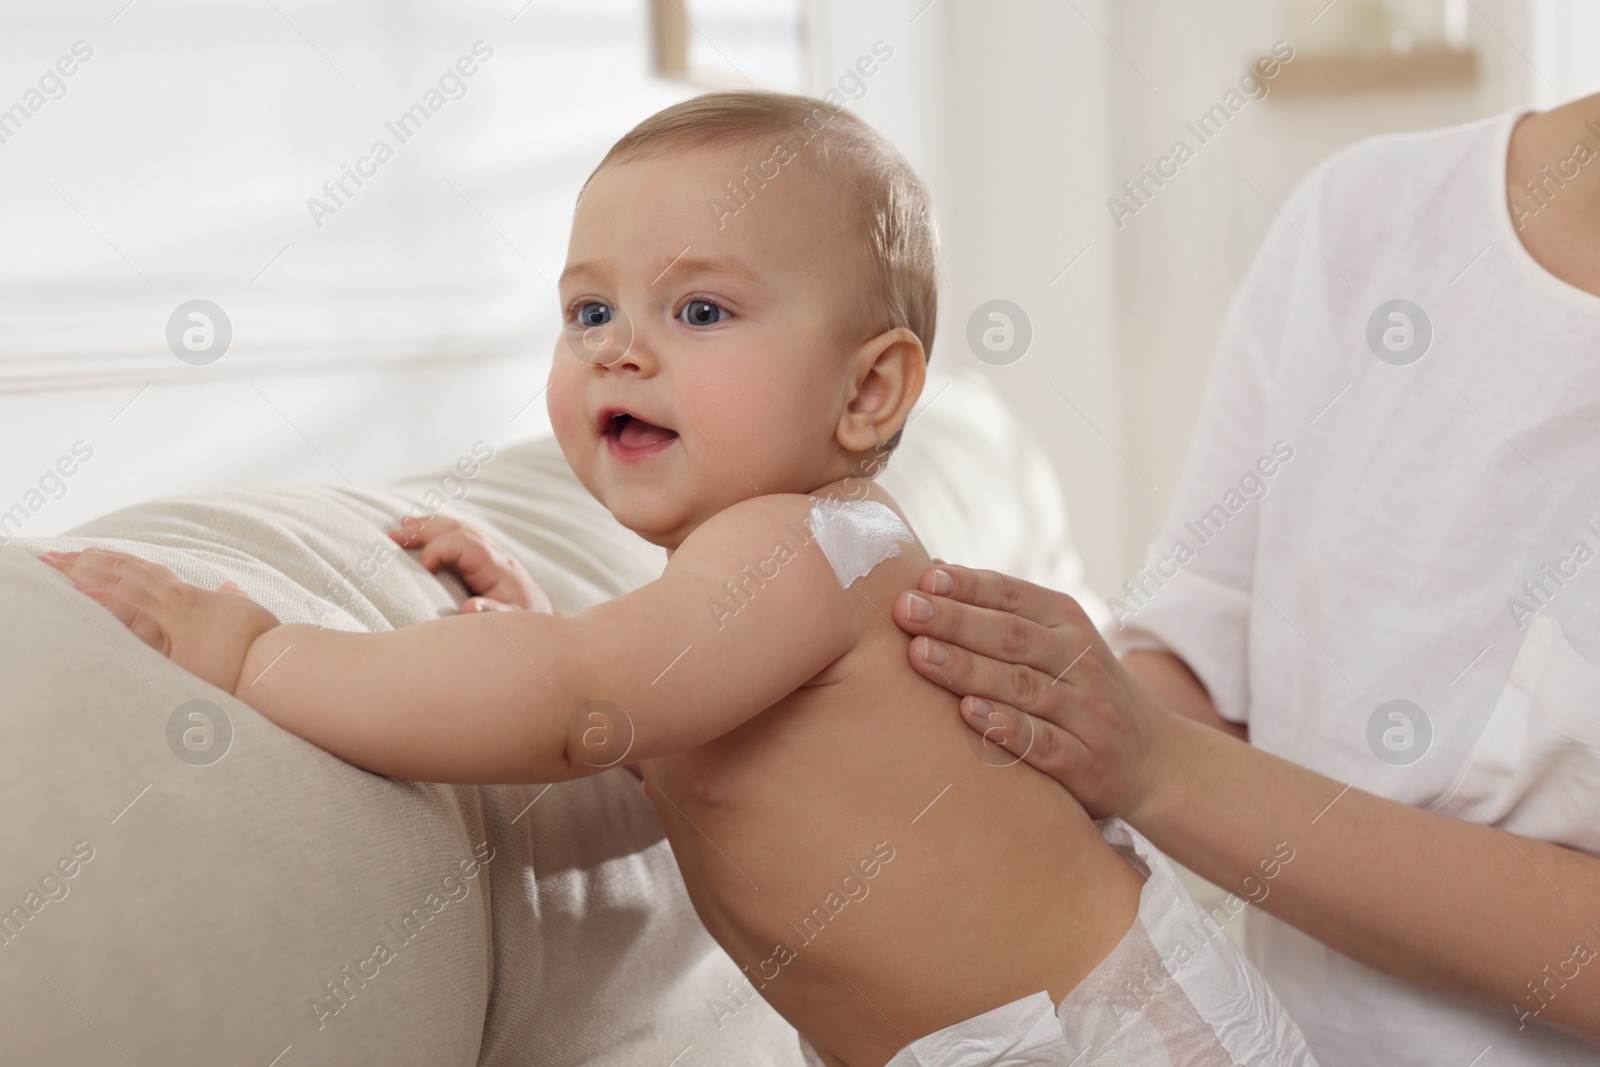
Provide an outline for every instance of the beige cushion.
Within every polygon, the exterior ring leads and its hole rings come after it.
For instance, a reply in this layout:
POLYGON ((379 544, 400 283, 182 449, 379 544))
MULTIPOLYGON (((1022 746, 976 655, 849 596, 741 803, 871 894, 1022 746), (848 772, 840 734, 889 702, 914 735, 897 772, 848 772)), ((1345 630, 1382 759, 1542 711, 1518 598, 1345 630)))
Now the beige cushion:
MULTIPOLYGON (((291 591, 313 571, 311 542, 353 547, 362 512, 335 508, 338 493, 229 493, 139 508, 92 523, 82 537, 44 541, 0 554, 0 584, 8 610, 0 618, 0 745, 8 759, 0 799, 11 818, 0 848, 0 908, 28 910, 28 894, 79 841, 93 857, 60 883, 68 892, 8 929, 0 953, 0 1045, 11 1063, 268 1064, 292 1045, 282 1064, 372 1062, 372 1057, 466 1065, 476 1062, 488 993, 491 928, 484 878, 443 881, 486 835, 477 790, 396 782, 355 770, 175 667, 30 556, 37 545, 108 544, 177 565, 209 585, 233 575, 286 617, 304 616, 310 600, 291 591), (168 741, 169 720, 194 698, 212 701, 224 710, 234 735, 221 760, 201 767, 182 761, 168 741), (308 1002, 323 997, 349 965, 348 1005, 320 1019, 308 1002), (409 944, 385 925, 422 906, 409 944), (392 946, 393 960, 365 964, 370 982, 358 974, 380 941, 392 946), (465 896, 430 913, 429 893, 460 895, 465 896)), ((392 582, 384 605, 396 618, 422 618, 449 605, 442 586, 392 582)))
MULTIPOLYGON (((137 1064, 267 1064, 292 1044, 282 1063, 626 1064, 669 1059, 692 1043, 704 1064, 798 1064, 793 1031, 763 1004, 753 1004, 719 1029, 706 1003, 737 971, 695 918, 654 812, 626 771, 551 787, 450 787, 393 781, 346 765, 173 666, 32 556, 93 542, 149 557, 210 588, 231 577, 284 620, 370 630, 415 623, 455 609, 461 597, 400 552, 364 583, 359 561, 386 543, 382 529, 441 483, 430 477, 395 492, 359 493, 332 487, 267 487, 143 505, 89 523, 69 537, 18 541, 0 555, 0 584, 8 609, 0 623, 0 742, 9 757, 0 797, 10 825, 0 844, 0 906, 26 906, 26 892, 81 840, 94 854, 62 882, 68 894, 15 924, 17 934, 0 948, 0 1043, 6 1062, 120 1063, 108 1043, 137 1064), (205 767, 182 762, 167 743, 168 721, 181 704, 202 697, 224 709, 235 735, 224 757, 205 767), (408 944, 388 924, 421 905, 426 918, 408 944), (482 841, 492 858, 470 879, 459 867, 482 841), (348 964, 347 1007, 327 994, 348 964), (318 996, 338 1013, 320 1014, 307 1003, 318 996), (369 964, 361 977, 382 941, 394 958, 369 964)), ((522 502, 496 517, 558 604, 570 611, 649 579, 662 554, 618 526, 574 481, 551 441, 503 451, 472 478, 446 480, 479 508, 510 497, 522 502)))
MULTIPOLYGON (((489 462, 364 493, 330 486, 268 486, 140 505, 83 525, 68 537, 18 539, 0 554, 0 734, 9 772, 1 778, 0 909, 22 908, 0 927, 0 1047, 13 1062, 212 1064, 407 1062, 468 1065, 641 1064, 799 1064, 794 1032, 760 1000, 731 1013, 726 987, 739 973, 696 920, 652 809, 624 770, 553 786, 465 788, 392 781, 347 766, 174 667, 32 556, 94 543, 150 557, 207 588, 232 578, 282 619, 369 631, 402 626, 454 611, 463 591, 388 549, 383 530, 404 511, 447 509, 488 526, 515 550, 558 607, 570 612, 629 590, 659 574, 665 555, 619 526, 577 483, 551 440, 507 448, 489 462), (220 707, 234 734, 225 754, 185 749, 206 739, 179 707, 199 698, 220 707)), ((1075 590, 1081 574, 1068 540, 1061 500, 1045 460, 978 378, 936 382, 884 479, 934 554, 1075 590)))

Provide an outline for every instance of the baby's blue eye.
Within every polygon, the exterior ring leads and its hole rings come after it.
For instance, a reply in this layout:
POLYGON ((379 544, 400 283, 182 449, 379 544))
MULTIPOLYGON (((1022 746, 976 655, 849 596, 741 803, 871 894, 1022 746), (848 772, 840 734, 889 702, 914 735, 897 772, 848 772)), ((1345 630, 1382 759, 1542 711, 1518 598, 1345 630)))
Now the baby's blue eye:
POLYGON ((610 322, 613 317, 613 310, 606 305, 596 302, 589 302, 582 305, 577 316, 579 324, 588 327, 602 326, 610 322))
POLYGON ((681 321, 688 325, 695 326, 706 326, 714 324, 720 321, 726 313, 722 308, 712 302, 703 300, 692 300, 683 307, 678 316, 681 321))

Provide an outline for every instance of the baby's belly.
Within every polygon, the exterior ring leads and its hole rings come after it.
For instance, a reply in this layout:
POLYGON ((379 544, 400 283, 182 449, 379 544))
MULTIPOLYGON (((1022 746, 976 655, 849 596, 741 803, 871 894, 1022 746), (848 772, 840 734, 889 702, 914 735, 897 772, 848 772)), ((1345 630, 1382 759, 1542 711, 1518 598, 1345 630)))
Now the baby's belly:
POLYGON ((1095 846, 1116 857, 1052 782, 1023 765, 1003 766, 958 718, 955 697, 914 675, 904 679, 803 689, 731 734, 696 750, 649 763, 644 771, 698 914, 758 991, 811 1040, 850 1059, 889 1055, 911 1039, 1039 990, 1063 997, 1126 931, 1137 908, 1139 882, 1119 857, 1120 876, 1090 855, 1095 846))

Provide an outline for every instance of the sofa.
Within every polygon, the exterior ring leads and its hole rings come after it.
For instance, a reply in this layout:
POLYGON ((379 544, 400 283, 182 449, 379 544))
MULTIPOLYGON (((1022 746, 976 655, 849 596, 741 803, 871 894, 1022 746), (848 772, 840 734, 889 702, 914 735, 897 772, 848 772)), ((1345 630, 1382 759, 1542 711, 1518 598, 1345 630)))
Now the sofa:
MULTIPOLYGON (((698 923, 651 805, 626 769, 555 785, 468 787, 393 780, 350 767, 173 665, 35 557, 39 552, 101 545, 148 557, 209 589, 233 579, 281 619, 375 632, 454 613, 467 593, 450 573, 431 574, 384 535, 401 514, 449 513, 484 526, 514 551, 559 609, 573 613, 654 579, 665 553, 622 528, 578 483, 548 437, 499 450, 480 445, 445 469, 364 491, 336 485, 262 484, 139 504, 51 537, 15 538, 0 553, 0 744, 7 772, 0 779, 0 1060, 6 1064, 331 1065, 796 1065, 795 1032, 763 1002, 737 995, 738 970, 698 923)), ((1081 593, 1082 580, 1054 470, 980 375, 936 375, 882 479, 934 555, 1081 593)))

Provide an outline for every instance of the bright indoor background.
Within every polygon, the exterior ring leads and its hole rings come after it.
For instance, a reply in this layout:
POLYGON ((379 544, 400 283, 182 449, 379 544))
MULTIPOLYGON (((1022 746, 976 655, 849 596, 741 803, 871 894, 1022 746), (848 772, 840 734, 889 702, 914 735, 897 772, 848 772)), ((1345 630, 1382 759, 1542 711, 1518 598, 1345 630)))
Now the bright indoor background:
POLYGON ((902 149, 932 188, 945 242, 945 285, 934 366, 972 368, 990 376, 1051 451, 1066 492, 1090 580, 1102 597, 1116 594, 1160 520, 1181 468, 1226 302, 1278 206, 1317 160, 1365 136, 1467 122, 1520 106, 1543 106, 1600 88, 1600 6, 1589 0, 880 0, 337 0, 13 0, 1 4, 0 201, 0 509, 3 513, 81 439, 94 457, 16 533, 48 534, 136 500, 265 478, 374 484, 449 463, 482 437, 498 447, 549 430, 541 396, 558 316, 554 292, 576 190, 609 144, 640 118, 705 86, 758 84, 841 94, 902 149), (1238 83, 1252 61, 1282 40, 1296 51, 1263 100, 1251 100, 1134 216, 1114 225, 1106 201, 1238 83), (378 138, 478 41, 493 54, 352 197, 318 220, 306 203, 378 138), (209 367, 183 364, 166 347, 167 318, 193 298, 221 305, 233 325, 231 350, 209 367), (997 366, 979 359, 966 341, 968 318, 991 298, 1022 307, 1034 335, 1023 358, 997 366), (79 41, 93 52, 55 92, 28 94, 79 41), (893 52, 864 77, 856 66, 877 45, 893 52))

